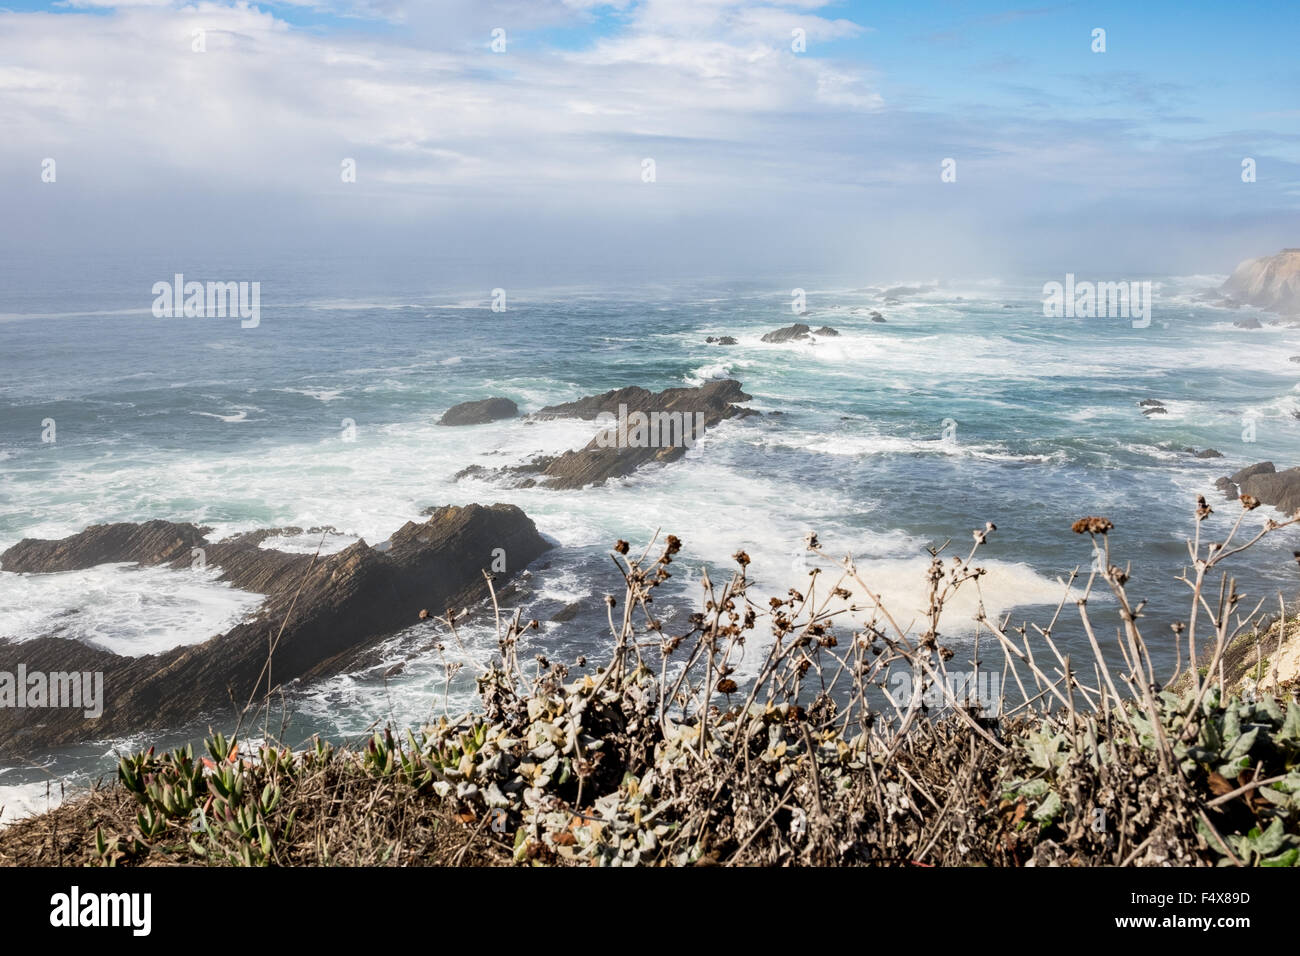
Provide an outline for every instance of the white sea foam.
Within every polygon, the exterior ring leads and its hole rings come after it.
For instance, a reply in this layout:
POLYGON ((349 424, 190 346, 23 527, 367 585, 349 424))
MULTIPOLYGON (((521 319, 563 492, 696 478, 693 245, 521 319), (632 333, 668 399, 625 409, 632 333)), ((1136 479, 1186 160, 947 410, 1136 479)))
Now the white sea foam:
POLYGON ((3 771, 0 771, 0 828, 29 816, 45 812, 59 806, 63 801, 59 780, 43 781, 36 781, 14 784, 6 784, 3 771))
POLYGON ((343 396, 345 389, 309 388, 303 388, 286 387, 274 389, 280 392, 300 394, 317 400, 323 403, 328 403, 343 396))
POLYGON ((734 359, 705 364, 684 375, 684 380, 688 385, 697 387, 713 380, 737 377, 736 369, 745 369, 754 365, 753 361, 741 359, 734 359))
MULTIPOLYGON (((1015 618, 1033 619, 1032 608, 1047 606, 1055 607, 1067 592, 1064 582, 1045 577, 1024 564, 977 558, 974 563, 987 572, 976 581, 965 581, 944 602, 941 620, 941 632, 971 637, 978 628, 977 614, 981 607, 988 618, 1000 624, 1003 615, 1016 611, 1015 618)), ((893 622, 913 639, 926 629, 929 603, 929 557, 856 561, 857 574, 862 584, 850 578, 833 578, 853 595, 846 600, 832 599, 831 608, 860 607, 857 620, 870 619, 878 606, 887 611, 893 622)), ((823 592, 831 586, 832 571, 819 576, 823 592)), ((878 625, 888 621, 882 612, 877 618, 878 625)), ((945 566, 951 571, 953 564, 949 559, 945 566)), ((885 628, 893 637, 892 624, 885 628)))
POLYGON ((315 554, 327 555, 336 553, 345 549, 360 540, 357 536, 338 534, 329 532, 323 533, 304 532, 296 535, 278 535, 265 538, 258 546, 263 549, 282 551, 288 553, 315 554))
POLYGON ((217 580, 219 572, 215 568, 184 570, 113 563, 85 570, 43 574, 0 573, 0 605, 7 609, 0 625, 0 637, 19 642, 47 634, 85 641, 112 652, 128 656, 140 656, 200 642, 225 631, 251 613, 262 600, 261 596, 235 589, 217 580))

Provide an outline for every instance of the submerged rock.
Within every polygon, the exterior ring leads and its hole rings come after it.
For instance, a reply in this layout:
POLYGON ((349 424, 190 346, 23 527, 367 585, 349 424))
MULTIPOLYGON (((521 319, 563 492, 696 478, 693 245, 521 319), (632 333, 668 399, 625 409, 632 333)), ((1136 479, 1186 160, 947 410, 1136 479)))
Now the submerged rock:
POLYGON ((841 333, 832 327, 824 326, 812 332, 814 335, 828 337, 839 337, 841 333))
POLYGON ((716 337, 710 336, 706 339, 706 343, 720 345, 737 345, 737 339, 731 336, 726 336, 716 337))
POLYGON ((1249 317, 1233 321, 1234 327, 1244 329, 1258 329, 1262 328, 1260 321, 1254 317, 1249 317))
POLYGON ((337 553, 319 557, 260 548, 261 532, 209 544, 197 526, 163 521, 96 526, 61 540, 24 539, 0 555, 4 571, 37 574, 122 562, 169 566, 179 571, 191 567, 192 549, 201 548, 206 565, 219 568, 223 582, 267 596, 253 617, 207 641, 141 657, 123 657, 75 640, 46 636, 18 643, 0 642, 0 671, 14 673, 23 664, 28 672, 103 672, 103 716, 87 720, 80 708, 0 708, 0 752, 21 753, 142 731, 178 728, 207 713, 226 712, 289 682, 319 678, 345 670, 359 653, 378 640, 418 621, 421 610, 431 608, 435 615, 473 603, 488 595, 482 572, 503 552, 511 570, 520 570, 550 547, 524 512, 512 505, 440 507, 423 523, 409 522, 390 536, 384 554, 359 541, 337 553))
POLYGON ((500 397, 493 397, 485 399, 466 402, 455 405, 448 409, 439 420, 438 425, 457 426, 480 424, 517 416, 518 408, 515 402, 509 399, 500 397))

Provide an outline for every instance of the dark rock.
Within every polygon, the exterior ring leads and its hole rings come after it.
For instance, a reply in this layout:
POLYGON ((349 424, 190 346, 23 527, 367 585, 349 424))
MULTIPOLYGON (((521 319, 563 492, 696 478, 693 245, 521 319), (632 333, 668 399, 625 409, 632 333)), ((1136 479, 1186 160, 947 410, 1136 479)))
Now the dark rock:
POLYGON ((873 310, 870 314, 870 321, 878 323, 884 323, 887 321, 880 312, 873 310))
POLYGON ((182 560, 189 563, 192 549, 204 545, 206 528, 160 520, 138 523, 122 523, 93 526, 71 537, 57 540, 24 539, 0 554, 0 569, 17 573, 43 573, 86 569, 100 564, 126 562, 153 565, 182 560))
POLYGON ((1287 514, 1292 514, 1300 510, 1300 467, 1279 471, 1259 472, 1238 482, 1241 494, 1251 494, 1261 502, 1287 514))
POLYGON ((737 339, 731 336, 727 336, 715 337, 711 336, 706 339, 706 343, 720 345, 737 345, 737 339))
POLYGON ((228 712, 295 680, 314 680, 345 670, 362 651, 387 635, 415 623, 424 608, 436 614, 461 608, 488 596, 482 571, 492 565, 494 549, 503 549, 511 569, 521 569, 550 547, 521 509, 510 505, 438 507, 424 523, 409 522, 389 537, 390 550, 381 554, 360 541, 337 553, 321 557, 259 548, 264 532, 207 544, 194 525, 163 522, 96 526, 59 541, 24 539, 0 555, 5 572, 46 573, 125 561, 189 569, 192 547, 203 547, 207 565, 220 568, 222 581, 267 596, 253 617, 204 642, 142 657, 123 657, 74 640, 45 636, 17 644, 0 641, 0 671, 14 672, 21 662, 31 672, 101 671, 105 675, 103 716, 89 720, 77 709, 0 708, 0 753, 27 753, 86 740, 180 727, 203 715, 228 712))
POLYGON ((1153 406, 1143 409, 1142 414, 1145 416, 1168 414, 1168 410, 1163 406, 1153 406))
POLYGON ((1300 356, 1291 356, 1289 359, 1290 362, 1300 363, 1300 356))
POLYGON ((824 326, 812 332, 814 335, 828 337, 838 337, 841 333, 829 326, 824 326))
POLYGON ((621 414, 626 415, 627 433, 636 434, 633 417, 646 416, 649 441, 635 445, 621 441, 615 421, 582 449, 540 459, 506 471, 513 474, 536 474, 536 483, 555 489, 573 489, 602 483, 611 478, 624 476, 651 462, 667 463, 681 458, 705 430, 726 419, 759 414, 736 404, 751 400, 735 379, 722 379, 694 388, 672 388, 656 393, 637 387, 627 387, 537 411, 537 418, 574 417, 592 421, 603 414, 615 419, 621 414))
POLYGON ((457 404, 446 411, 439 421, 439 425, 457 426, 481 424, 507 418, 512 418, 518 415, 518 408, 515 402, 507 398, 494 397, 457 404))
POLYGON ((1229 477, 1231 481, 1239 485, 1244 481, 1257 475, 1275 473, 1276 469, 1274 463, 1270 461, 1266 461, 1245 467, 1229 477))
POLYGON ((1238 486, 1227 477, 1221 477, 1215 481, 1215 487, 1224 492, 1225 496, 1230 500, 1236 500, 1239 496, 1239 491, 1238 486))
POLYGON ((761 341, 765 343, 778 343, 807 338, 812 333, 808 325, 797 323, 790 326, 775 330, 762 336, 761 341))
POLYGON ((1258 329, 1262 327, 1260 321, 1254 317, 1249 317, 1233 321, 1234 327, 1245 329, 1258 329))
POLYGON ((1195 453, 1195 457, 1199 459, 1207 459, 1224 458, 1223 454, 1216 450, 1211 448, 1208 448, 1195 453))
POLYGON ((1158 400, 1152 399, 1144 399, 1136 403, 1140 407, 1164 407, 1164 403, 1158 400))
POLYGON ((1219 479, 1215 486, 1226 491, 1236 490, 1242 495, 1250 494, 1261 502, 1287 514, 1293 514, 1300 509, 1300 467, 1277 471, 1271 460, 1249 466, 1228 477, 1219 479))

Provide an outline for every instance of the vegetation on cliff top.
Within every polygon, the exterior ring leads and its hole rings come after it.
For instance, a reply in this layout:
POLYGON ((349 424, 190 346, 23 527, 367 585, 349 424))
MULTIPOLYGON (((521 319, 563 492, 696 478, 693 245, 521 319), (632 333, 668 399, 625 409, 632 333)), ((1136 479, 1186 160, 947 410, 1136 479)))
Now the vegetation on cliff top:
POLYGON ((362 748, 245 746, 214 733, 197 756, 191 748, 123 757, 114 784, 0 832, 0 863, 130 865, 185 863, 252 865, 375 864, 1263 865, 1300 865, 1300 705, 1277 686, 1255 683, 1241 696, 1224 689, 1224 654, 1259 625, 1259 608, 1243 613, 1235 581, 1220 570, 1226 559, 1295 521, 1266 520, 1252 538, 1235 540, 1255 504, 1248 499, 1227 539, 1202 544, 1199 531, 1210 510, 1201 499, 1185 578, 1192 602, 1174 637, 1189 663, 1178 689, 1160 687, 1142 628, 1142 604, 1129 598, 1127 571, 1111 561, 1108 519, 1083 518, 1073 528, 1091 540, 1096 560, 1045 626, 1010 628, 981 614, 972 670, 997 673, 1018 695, 976 702, 952 678, 956 653, 941 641, 940 616, 958 588, 980 589, 979 548, 996 529, 986 525, 965 557, 933 551, 926 618, 902 628, 846 557, 835 579, 759 603, 751 598, 746 554, 725 583, 702 580, 702 604, 685 633, 669 634, 654 611, 654 593, 670 576, 682 543, 670 535, 657 553, 632 557, 625 541, 613 550, 626 584, 623 599, 607 598, 612 649, 604 665, 520 660, 520 642, 533 623, 498 612, 499 656, 478 676, 482 710, 413 730, 380 729, 362 748), (1052 633, 1068 599, 1073 601, 1094 654, 1085 664, 1061 653, 1052 633), (1125 667, 1108 666, 1088 603, 1095 587, 1107 590, 1125 667), (912 693, 898 696, 898 673, 912 693))

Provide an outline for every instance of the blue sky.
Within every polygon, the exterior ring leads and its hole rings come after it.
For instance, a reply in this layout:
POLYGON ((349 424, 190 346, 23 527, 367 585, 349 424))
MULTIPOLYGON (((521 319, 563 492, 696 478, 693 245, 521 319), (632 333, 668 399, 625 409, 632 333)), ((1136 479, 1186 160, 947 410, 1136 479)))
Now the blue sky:
POLYGON ((61 249, 111 233, 128 246, 158 241, 128 223, 183 206, 197 211, 209 243, 329 243, 344 235, 437 246, 453 230, 460 253, 564 249, 573 263, 652 255, 732 271, 780 267, 901 270, 924 259, 926 269, 976 272, 1067 266, 1225 272, 1240 257, 1300 244, 1300 43, 1300 8, 1293 4, 1071 3, 1019 7, 993 3, 650 0, 609 4, 591 0, 348 0, 264 4, 0 0, 0 198, 27 227, 0 242, 61 249), (59 160, 57 191, 31 173, 49 156, 59 160), (357 182, 341 183, 336 170, 349 157, 357 161, 357 182), (1257 163, 1257 182, 1242 183, 1239 164, 1248 156, 1257 163), (492 28, 506 29, 506 53, 488 49, 492 28), (940 182, 940 163, 956 159, 956 182, 940 182), (790 50, 793 28, 807 31, 807 51, 790 50), (1106 30, 1104 54, 1091 51, 1094 28, 1106 30), (641 181, 645 158, 656 160, 656 182, 641 181), (206 32, 202 56, 191 49, 196 29, 206 32), (252 237, 238 223, 265 219, 252 237))

